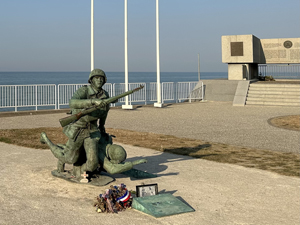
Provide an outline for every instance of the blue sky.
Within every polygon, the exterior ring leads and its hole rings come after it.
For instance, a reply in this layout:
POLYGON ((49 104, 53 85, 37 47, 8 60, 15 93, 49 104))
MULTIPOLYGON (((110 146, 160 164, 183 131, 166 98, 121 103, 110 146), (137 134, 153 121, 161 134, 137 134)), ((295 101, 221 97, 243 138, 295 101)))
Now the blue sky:
MULTIPOLYGON (((200 54, 201 72, 227 72, 227 65, 222 63, 221 56, 221 35, 253 34, 261 39, 278 38, 289 38, 300 37, 300 0, 294 0, 159 0, 160 14, 160 56, 161 72, 197 72, 198 53, 200 54)), ((90 71, 90 0, 0 0, 0 71, 90 71)), ((94 0, 95 66, 104 70, 114 72, 124 71, 124 0, 94 0)), ((156 72, 155 9, 155 0, 128 0, 128 41, 129 71, 156 72)))

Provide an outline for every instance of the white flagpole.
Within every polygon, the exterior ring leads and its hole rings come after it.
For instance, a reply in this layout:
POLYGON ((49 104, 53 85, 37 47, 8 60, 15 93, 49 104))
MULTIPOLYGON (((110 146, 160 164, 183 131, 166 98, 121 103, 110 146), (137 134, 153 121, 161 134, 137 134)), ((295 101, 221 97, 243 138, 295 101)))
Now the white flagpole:
MULTIPOLYGON (((127 93, 128 89, 128 27, 127 29, 128 20, 127 22, 128 18, 127 11, 128 11, 127 6, 127 0, 124 0, 124 34, 125 54, 125 90, 127 93)), ((133 106, 128 104, 128 97, 130 96, 126 96, 125 99, 125 105, 122 105, 122 109, 133 109, 133 106)))
POLYGON ((159 2, 160 1, 156 0, 156 44, 157 62, 157 103, 154 103, 154 107, 162 107, 163 105, 161 99, 161 91, 160 74, 160 63, 159 40, 159 2))
POLYGON ((95 1, 91 0, 91 72, 94 68, 94 2, 95 1))
POLYGON ((200 82, 200 56, 198 52, 198 79, 200 82))

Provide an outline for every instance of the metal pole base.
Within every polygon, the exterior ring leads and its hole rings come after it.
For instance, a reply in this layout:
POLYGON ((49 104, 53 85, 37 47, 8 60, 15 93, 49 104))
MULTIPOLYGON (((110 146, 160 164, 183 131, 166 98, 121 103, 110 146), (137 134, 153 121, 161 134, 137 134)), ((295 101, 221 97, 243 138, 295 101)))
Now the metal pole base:
POLYGON ((163 104, 161 103, 154 103, 154 107, 161 108, 163 107, 163 104))
POLYGON ((133 109, 133 105, 122 105, 122 109, 133 109))

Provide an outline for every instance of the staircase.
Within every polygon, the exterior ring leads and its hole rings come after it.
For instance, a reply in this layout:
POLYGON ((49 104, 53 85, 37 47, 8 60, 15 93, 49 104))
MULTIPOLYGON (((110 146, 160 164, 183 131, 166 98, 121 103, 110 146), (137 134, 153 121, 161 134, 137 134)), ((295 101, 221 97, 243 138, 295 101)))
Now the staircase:
POLYGON ((256 105, 277 106, 291 106, 300 107, 300 84, 294 84, 274 83, 270 83, 258 82, 256 83, 250 83, 250 84, 246 100, 246 105, 256 105))

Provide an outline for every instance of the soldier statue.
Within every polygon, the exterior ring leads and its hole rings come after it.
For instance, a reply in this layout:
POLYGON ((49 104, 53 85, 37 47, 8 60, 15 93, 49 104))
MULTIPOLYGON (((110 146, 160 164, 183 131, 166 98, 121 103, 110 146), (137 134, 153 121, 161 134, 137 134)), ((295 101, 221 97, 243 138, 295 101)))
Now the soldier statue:
POLYGON ((73 176, 78 179, 87 172, 94 172, 100 166, 109 173, 119 173, 131 169, 135 165, 147 162, 145 159, 135 161, 135 162, 128 162, 121 164, 126 158, 126 151, 120 146, 112 143, 112 138, 105 132, 105 123, 110 106, 103 101, 109 99, 109 93, 102 88, 107 81, 106 73, 100 69, 95 69, 90 72, 88 83, 89 81, 90 85, 86 85, 78 89, 71 98, 69 104, 72 115, 78 115, 85 109, 93 107, 97 109, 85 115, 73 122, 63 128, 63 132, 68 138, 67 144, 53 144, 44 132, 41 133, 41 142, 47 144, 53 154, 58 160, 56 175, 64 172, 65 163, 69 164, 73 164, 73 176))

